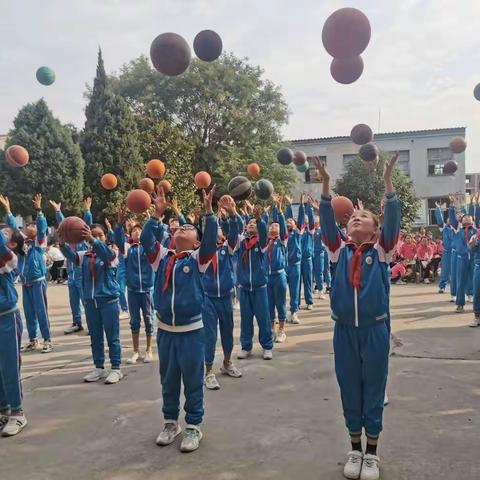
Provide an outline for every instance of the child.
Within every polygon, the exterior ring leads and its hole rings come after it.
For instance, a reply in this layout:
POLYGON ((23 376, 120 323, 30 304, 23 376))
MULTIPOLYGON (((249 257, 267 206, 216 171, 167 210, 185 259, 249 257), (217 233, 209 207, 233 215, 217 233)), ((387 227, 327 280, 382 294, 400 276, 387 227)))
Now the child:
MULTIPOLYGON (((325 253, 325 248, 322 241, 322 234, 320 226, 320 217, 315 214, 314 221, 313 246, 313 273, 315 282, 315 286, 319 294, 318 299, 325 300, 323 285, 324 281, 329 289, 329 273, 330 275, 328 257, 325 253), (328 277, 328 283, 326 282, 328 277)), ((309 202, 318 214, 319 204, 309 193, 309 202)))
POLYGON ((429 278, 431 265, 431 261, 433 256, 433 253, 429 243, 428 239, 425 235, 421 240, 416 252, 415 259, 417 263, 417 270, 419 274, 425 284, 429 284, 430 282, 429 278))
POLYGON ((473 289, 473 302, 474 318, 469 325, 471 327, 480 327, 480 230, 478 230, 474 236, 470 240, 469 244, 471 251, 471 253, 474 257, 474 266, 473 289))
MULTIPOLYGON (((306 304, 306 310, 313 310, 313 263, 312 259, 313 251, 313 238, 315 229, 313 208, 310 202, 305 202, 306 196, 302 195, 301 201, 307 214, 304 220, 306 226, 302 236, 301 245, 302 252, 301 267, 301 284, 303 280, 304 297, 306 304)), ((299 305, 301 301, 300 292, 299 292, 299 305)))
MULTIPOLYGON (((22 351, 28 352, 38 349, 38 330, 39 326, 44 342, 41 353, 49 353, 53 351, 48 313, 46 289, 47 288, 45 259, 46 239, 48 226, 41 209, 41 194, 36 194, 33 200, 34 207, 37 213, 36 223, 28 223, 25 229, 27 254, 19 257, 18 270, 22 285, 24 314, 26 319, 29 342, 22 351)), ((0 196, 0 202, 4 207, 7 213, 7 225, 13 230, 18 230, 16 219, 11 213, 9 201, 6 197, 0 196)))
POLYGON ((91 248, 87 251, 74 251, 70 245, 62 243, 61 248, 65 256, 71 261, 82 268, 82 286, 86 317, 91 343, 91 348, 95 369, 84 377, 84 382, 95 382, 101 379, 105 379, 105 384, 116 384, 124 377, 120 369, 121 361, 120 327, 119 322, 119 288, 116 278, 116 269, 119 262, 118 257, 112 249, 106 245, 106 232, 102 225, 94 224, 90 227, 86 226, 83 233, 84 240, 89 243, 91 248), (108 373, 105 369, 104 332, 107 338, 109 356, 112 370, 108 373))
POLYGON ((145 251, 143 247, 140 243, 140 239, 142 228, 139 224, 133 224, 130 230, 130 238, 128 252, 126 248, 125 233, 123 226, 125 222, 123 211, 118 217, 118 223, 115 229, 114 235, 114 239, 119 251, 125 258, 126 281, 132 338, 133 348, 133 354, 127 361, 128 364, 134 364, 141 358, 139 348, 139 336, 142 312, 145 327, 146 341, 146 349, 143 358, 143 363, 149 363, 153 360, 152 345, 152 339, 154 328, 153 288, 154 278, 154 274, 145 251))
POLYGON ((176 229, 174 236, 175 251, 166 249, 157 239, 155 231, 163 228, 159 220, 163 215, 167 207, 164 191, 159 187, 155 203, 155 216, 146 222, 141 235, 141 243, 155 272, 154 303, 158 319, 157 343, 160 360, 160 375, 162 387, 164 426, 156 441, 157 445, 164 446, 171 444, 182 431, 178 423, 180 392, 182 381, 184 385, 186 420, 186 433, 180 446, 181 452, 190 452, 197 449, 203 436, 200 427, 204 415, 203 392, 205 350, 205 336, 202 318, 202 308, 204 297, 201 275, 208 267, 215 253, 217 240, 217 222, 212 210, 212 200, 216 190, 214 186, 208 195, 203 191, 205 211, 204 233, 200 244, 199 238, 201 234, 194 225, 185 224, 176 229))
POLYGON ((379 458, 377 454, 378 437, 382 429, 382 420, 388 369, 389 347, 389 303, 388 299, 389 285, 388 267, 397 242, 400 229, 400 205, 392 184, 392 173, 398 154, 384 165, 385 198, 384 224, 380 232, 377 217, 367 210, 356 210, 347 224, 348 242, 342 241, 335 222, 331 199, 329 183, 330 177, 324 165, 315 156, 314 161, 323 180, 320 213, 324 242, 332 262, 337 264, 331 292, 332 319, 336 320, 334 334, 335 370, 341 393, 344 414, 351 439, 352 448, 343 472, 347 478, 367 480, 379 479, 379 458), (366 430, 367 444, 364 456, 361 441, 362 429, 366 430))
POLYGON ((399 285, 406 285, 404 279, 407 275, 407 267, 409 264, 409 260, 402 258, 400 258, 397 264, 394 265, 391 270, 391 279, 392 283, 399 285))
POLYGON ((18 264, 18 257, 24 257, 24 239, 20 232, 9 228, 0 230, 0 432, 4 437, 13 436, 21 432, 27 423, 22 406, 22 391, 20 377, 20 347, 22 331, 22 322, 17 303, 18 297, 14 284, 16 275, 15 270, 18 264))

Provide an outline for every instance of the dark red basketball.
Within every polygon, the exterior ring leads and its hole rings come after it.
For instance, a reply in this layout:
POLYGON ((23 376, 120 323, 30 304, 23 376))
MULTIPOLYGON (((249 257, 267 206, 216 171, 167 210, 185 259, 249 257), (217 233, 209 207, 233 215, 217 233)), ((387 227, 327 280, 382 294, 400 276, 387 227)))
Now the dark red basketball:
POLYGON ((29 154, 27 150, 23 147, 19 145, 13 145, 8 147, 5 153, 5 158, 8 164, 13 167, 17 168, 25 166, 29 160, 29 154))
POLYGON ((287 148, 281 148, 277 153, 277 159, 280 164, 284 165, 288 165, 293 162, 294 155, 291 149, 287 148))
POLYGON ((478 84, 477 84, 475 88, 473 93, 475 98, 480 101, 480 83, 478 84))
POLYGON ((334 212, 335 218, 338 223, 345 226, 348 222, 354 211, 354 207, 352 201, 346 197, 342 196, 337 196, 332 199, 332 205, 334 212))
POLYGON ((452 160, 445 163, 443 167, 443 173, 448 175, 452 175, 457 171, 458 167, 458 163, 452 160))
POLYGON ((363 60, 359 55, 354 57, 346 58, 334 58, 331 63, 330 69, 332 77, 339 83, 344 84, 350 84, 354 82, 362 75, 364 67, 363 60))
POLYGON ((140 189, 136 189, 129 192, 126 199, 126 204, 129 210, 134 213, 140 214, 146 211, 150 207, 151 203, 151 198, 149 194, 145 191, 140 189))
POLYGON ((183 37, 175 33, 169 32, 158 35, 151 44, 150 53, 151 60, 156 70, 165 75, 170 76, 176 76, 181 74, 186 71, 190 64, 191 58, 191 51, 189 45, 183 37))
POLYGON ((378 152, 378 148, 375 144, 371 143, 367 143, 367 144, 361 146, 359 150, 359 155, 362 160, 366 162, 372 162, 376 160, 378 156, 379 150, 378 152))
POLYGON ((203 30, 196 35, 194 39, 193 46, 194 51, 198 58, 204 61, 209 62, 216 60, 220 56, 222 52, 223 45, 221 37, 215 32, 211 30, 203 30))
POLYGON ((297 166, 303 165, 307 161, 307 157, 305 153, 302 151, 296 151, 294 154, 293 163, 297 166))
POLYGON ((458 154, 462 153, 466 150, 467 144, 464 138, 460 137, 455 137, 450 143, 450 148, 453 153, 458 154))
POLYGON ((71 216, 64 219, 60 224, 57 231, 58 236, 66 243, 75 244, 82 242, 85 239, 84 234, 84 230, 87 226, 85 222, 80 218, 75 216, 71 216))
POLYGON ((325 48, 332 57, 339 58, 345 58, 358 56, 365 50, 369 43, 371 35, 371 27, 368 18, 360 10, 353 8, 343 8, 336 11, 329 16, 325 22, 322 32, 322 41, 325 48))
POLYGON ((373 140, 373 133, 371 129, 368 125, 364 124, 357 124, 352 128, 350 136, 353 142, 358 145, 363 145, 368 143, 373 140))

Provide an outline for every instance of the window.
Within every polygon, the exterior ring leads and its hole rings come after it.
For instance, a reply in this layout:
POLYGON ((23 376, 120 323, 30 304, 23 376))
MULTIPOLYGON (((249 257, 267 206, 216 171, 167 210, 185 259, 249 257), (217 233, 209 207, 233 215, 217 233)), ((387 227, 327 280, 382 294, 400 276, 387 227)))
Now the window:
POLYGON ((343 157, 343 165, 344 167, 350 162, 357 157, 357 154, 344 154, 343 157))
POLYGON ((447 206, 449 201, 448 197, 435 197, 427 199, 428 217, 428 225, 437 225, 435 217, 436 202, 440 203, 444 219, 446 219, 446 210, 445 210, 447 206))
MULTIPOLYGON (((312 160, 312 157, 307 157, 307 161, 309 162, 309 168, 310 169, 305 172, 305 183, 319 183, 322 181, 321 180, 317 178, 315 165, 314 167, 312 160)), ((325 165, 327 162, 327 157, 325 156, 319 156, 320 161, 324 163, 325 165)))
POLYGON ((444 175, 443 168, 445 163, 453 159, 453 155, 452 151, 448 148, 434 148, 430 149, 427 149, 428 169, 428 176, 440 176, 444 175))
MULTIPOLYGON (((397 164, 401 173, 406 176, 410 176, 410 154, 409 150, 405 150, 401 151, 398 151, 399 155, 397 162, 397 164)), ((388 153, 392 155, 398 152, 392 151, 388 153)))

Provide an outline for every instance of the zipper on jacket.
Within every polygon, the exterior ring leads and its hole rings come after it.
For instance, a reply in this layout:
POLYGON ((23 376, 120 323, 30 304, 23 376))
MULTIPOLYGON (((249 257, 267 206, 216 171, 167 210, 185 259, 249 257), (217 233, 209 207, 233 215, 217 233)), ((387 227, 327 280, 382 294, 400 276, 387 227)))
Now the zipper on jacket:
POLYGON ((355 287, 354 290, 354 305, 355 323, 355 327, 358 327, 359 325, 358 312, 358 291, 355 287))
POLYGON ((251 250, 248 251, 249 265, 249 269, 250 287, 250 291, 253 291, 252 276, 251 259, 251 250))
POLYGON ((172 289, 171 302, 172 322, 172 326, 175 326, 175 317, 174 310, 175 290, 175 276, 176 264, 173 265, 172 274, 172 289))
POLYGON ((140 286, 139 290, 142 291, 143 291, 143 283, 141 270, 140 255, 140 248, 141 247, 137 246, 138 260, 138 266, 139 276, 140 286))
POLYGON ((217 259, 217 269, 216 273, 217 279, 217 285, 218 297, 220 297, 220 277, 219 273, 220 269, 220 260, 219 251, 218 249, 216 253, 217 259))

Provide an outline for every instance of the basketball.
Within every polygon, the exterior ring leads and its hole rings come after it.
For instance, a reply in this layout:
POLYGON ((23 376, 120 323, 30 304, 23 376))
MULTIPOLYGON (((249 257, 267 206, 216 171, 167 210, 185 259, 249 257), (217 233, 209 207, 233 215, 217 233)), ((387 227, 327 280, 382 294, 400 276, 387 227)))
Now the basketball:
POLYGON ((211 62, 215 60, 219 57, 222 52, 223 45, 221 37, 215 32, 211 30, 203 30, 196 35, 194 39, 193 46, 194 51, 197 57, 201 60, 207 62, 211 62))
POLYGON ((480 82, 479 85, 478 83, 474 89, 473 93, 475 98, 480 101, 480 82))
POLYGON ((205 189, 209 187, 211 183, 211 178, 210 174, 204 171, 197 172, 194 178, 194 181, 196 185, 199 189, 205 189))
POLYGON ((453 153, 458 154, 463 153, 466 149, 467 144, 466 143, 465 139, 461 137, 455 137, 450 143, 450 148, 453 153))
POLYGON ((297 166, 305 164, 307 157, 305 153, 301 151, 294 152, 293 163, 297 166))
POLYGON ((280 164, 284 165, 288 165, 293 162, 294 155, 292 151, 288 148, 281 148, 277 153, 277 159, 280 164))
POLYGON ((309 163, 308 161, 303 164, 299 165, 296 166, 296 170, 301 173, 305 173, 308 169, 309 171, 309 163))
POLYGON ((145 191, 150 194, 155 190, 155 185, 152 179, 148 178, 144 178, 139 181, 138 185, 140 189, 145 191))
POLYGON ((159 182, 159 187, 163 190, 165 194, 169 193, 172 189, 171 183, 170 182, 166 180, 163 180, 159 182))
POLYGON ((87 226, 83 219, 75 216, 71 216, 64 219, 60 224, 57 231, 58 236, 66 242, 72 244, 78 244, 84 240, 84 236, 83 231, 87 226))
POLYGON ((452 160, 446 162, 443 167, 443 173, 448 175, 452 175, 456 172, 458 168, 458 163, 452 160))
POLYGON ((350 136, 353 142, 358 145, 363 145, 368 143, 373 140, 373 133, 371 129, 368 125, 364 124, 357 124, 352 128, 350 136))
POLYGON ((332 199, 332 205, 334 212, 335 218, 338 223, 342 225, 346 225, 354 211, 354 207, 352 201, 346 197, 342 196, 337 196, 332 199))
POLYGON ((48 86, 54 83, 56 77, 54 72, 51 68, 45 66, 39 67, 36 72, 36 77, 39 83, 43 85, 48 86))
POLYGON ((350 84, 354 82, 362 75, 364 66, 362 58, 359 56, 348 58, 334 58, 331 63, 330 69, 332 77, 339 83, 344 84, 350 84))
POLYGON ((247 166, 247 172, 250 176, 255 177, 257 177, 260 173, 260 166, 256 163, 252 163, 247 166))
POLYGON ((148 175, 152 178, 157 179, 163 177, 165 173, 166 169, 164 164, 161 160, 155 159, 151 159, 147 164, 146 170, 148 175))
POLYGON ((175 33, 169 32, 158 35, 153 41, 150 48, 150 55, 152 63, 156 70, 165 75, 170 76, 176 76, 181 74, 186 71, 190 64, 191 58, 191 51, 189 45, 183 37, 175 33))
POLYGON ((274 191, 274 188, 272 183, 268 180, 264 179, 261 179, 256 182, 254 186, 254 190, 256 197, 262 200, 266 200, 270 198, 274 191))
POLYGON ((227 187, 230 195, 236 200, 244 200, 248 198, 251 194, 252 190, 252 186, 250 181, 246 177, 242 176, 237 176, 231 179, 227 187))
POLYGON ((353 8, 341 8, 330 15, 325 22, 322 31, 322 41, 325 49, 333 58, 346 58, 358 56, 365 50, 369 43, 371 35, 371 27, 368 18, 360 10, 353 8))
POLYGON ((114 174, 107 173, 102 176, 101 180, 101 184, 104 189, 108 190, 112 190, 117 187, 118 180, 117 182, 117 178, 114 174))
POLYGON ((359 150, 359 155, 362 160, 366 162, 372 162, 376 160, 378 156, 379 150, 378 152, 378 148, 375 144, 371 143, 367 143, 367 144, 361 146, 359 150))
POLYGON ((5 154, 5 158, 8 164, 13 167, 17 168, 25 166, 29 160, 29 155, 27 150, 23 147, 19 145, 13 145, 8 147, 5 154))
POLYGON ((145 191, 140 189, 136 189, 129 192, 126 199, 126 204, 129 210, 134 213, 140 214, 146 211, 150 207, 151 203, 151 198, 149 194, 145 191))

